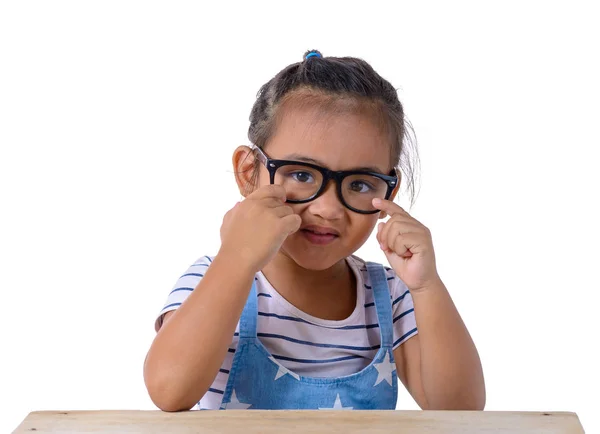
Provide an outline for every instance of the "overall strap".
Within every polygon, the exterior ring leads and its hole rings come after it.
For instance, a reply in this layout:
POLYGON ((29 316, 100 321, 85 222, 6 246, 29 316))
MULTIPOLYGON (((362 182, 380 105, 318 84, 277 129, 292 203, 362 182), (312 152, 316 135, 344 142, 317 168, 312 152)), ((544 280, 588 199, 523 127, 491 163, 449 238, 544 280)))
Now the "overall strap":
POLYGON ((240 318, 239 329, 239 335, 240 339, 255 339, 257 336, 257 320, 258 314, 257 299, 256 280, 254 280, 246 303, 240 318))
POLYGON ((377 314, 381 337, 381 343, 382 347, 392 347, 393 341, 393 321, 391 297, 386 274, 384 267, 380 264, 369 262, 367 268, 370 278, 377 314))

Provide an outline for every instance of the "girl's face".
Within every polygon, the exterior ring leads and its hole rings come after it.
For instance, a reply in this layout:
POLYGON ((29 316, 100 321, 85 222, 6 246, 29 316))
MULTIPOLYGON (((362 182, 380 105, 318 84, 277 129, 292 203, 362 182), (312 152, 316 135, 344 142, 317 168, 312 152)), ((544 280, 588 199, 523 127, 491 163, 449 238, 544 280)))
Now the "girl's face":
MULTIPOLYGON (((293 107, 285 109, 273 134, 264 149, 270 158, 310 162, 334 171, 363 169, 368 168, 382 174, 388 174, 393 167, 390 158, 390 140, 375 117, 355 110, 336 114, 312 107, 293 107)), ((381 214, 361 214, 351 211, 340 202, 334 181, 330 181, 322 195, 310 202, 299 204, 289 204, 302 219, 301 229, 287 238, 279 251, 305 269, 322 270, 329 268, 361 247, 368 238, 381 214), (323 237, 315 236, 315 232, 335 232, 336 236, 323 237)), ((261 163, 258 182, 259 186, 268 185, 270 181, 267 169, 261 163)))

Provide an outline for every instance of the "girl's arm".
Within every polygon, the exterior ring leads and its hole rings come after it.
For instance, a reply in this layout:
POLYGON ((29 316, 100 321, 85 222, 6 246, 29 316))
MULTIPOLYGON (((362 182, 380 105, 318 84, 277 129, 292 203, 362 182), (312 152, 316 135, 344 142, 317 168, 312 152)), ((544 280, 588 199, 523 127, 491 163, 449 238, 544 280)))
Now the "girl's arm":
POLYGON ((144 379, 151 398, 158 407, 165 411, 190 410, 206 392, 214 380, 227 352, 246 301, 256 272, 264 267, 276 254, 288 235, 297 231, 302 220, 289 206, 285 205, 286 193, 283 187, 276 185, 267 185, 257 189, 225 215, 221 229, 221 249, 195 289, 163 325, 155 337, 144 363, 144 379))
POLYGON ((394 351, 398 374, 422 409, 447 409, 482 410, 485 405, 485 386, 480 358, 473 342, 445 286, 438 275, 431 233, 428 228, 415 219, 395 202, 375 199, 372 205, 390 215, 388 222, 378 224, 377 239, 391 266, 408 288, 413 300, 418 335, 411 338, 394 351))
POLYGON ((169 313, 168 321, 165 319, 150 348, 144 364, 144 380, 150 396, 155 405, 164 411, 190 410, 207 391, 213 382, 226 355, 254 278, 254 271, 231 258, 218 254, 195 289, 177 310, 169 313))
POLYGON ((482 367, 477 350, 444 284, 440 281, 435 285, 412 292, 416 320, 419 333, 398 347, 394 352, 399 377, 422 409, 437 410, 484 410, 486 395, 482 367))

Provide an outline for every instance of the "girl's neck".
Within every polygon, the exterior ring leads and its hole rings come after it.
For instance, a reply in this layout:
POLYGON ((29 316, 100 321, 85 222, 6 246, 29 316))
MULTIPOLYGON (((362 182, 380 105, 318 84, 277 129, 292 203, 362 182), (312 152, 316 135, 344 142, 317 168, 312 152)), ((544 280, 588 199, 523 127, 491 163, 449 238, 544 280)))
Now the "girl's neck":
POLYGON ((356 280, 353 272, 344 258, 328 269, 324 270, 310 270, 300 267, 297 263, 282 252, 278 252, 274 259, 263 268, 262 272, 274 288, 289 302, 300 310, 310 315, 327 320, 342 320, 348 317, 354 310, 356 303, 356 280))

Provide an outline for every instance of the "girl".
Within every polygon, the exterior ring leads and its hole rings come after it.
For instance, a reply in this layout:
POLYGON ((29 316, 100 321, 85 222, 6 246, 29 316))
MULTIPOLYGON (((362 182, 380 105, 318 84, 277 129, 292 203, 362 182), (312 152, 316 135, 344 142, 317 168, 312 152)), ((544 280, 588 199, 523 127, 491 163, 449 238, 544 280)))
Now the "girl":
MULTIPOLYGON (((152 401, 162 410, 223 409, 395 409, 398 377, 422 409, 483 409, 486 397, 482 369, 476 349, 437 271, 430 231, 393 202, 400 185, 399 163, 407 153, 406 130, 402 106, 393 87, 360 58, 325 58, 317 51, 309 51, 303 61, 288 66, 262 87, 250 115, 249 137, 254 147, 239 146, 233 155, 236 182, 244 199, 225 214, 221 230, 221 246, 216 256, 201 257, 179 278, 155 324, 157 334, 145 360, 144 379, 152 401), (377 225, 377 239, 392 268, 365 262, 352 254, 368 239, 378 220, 389 215, 390 219, 377 225)), ((410 164, 404 171, 412 175, 410 164)))

